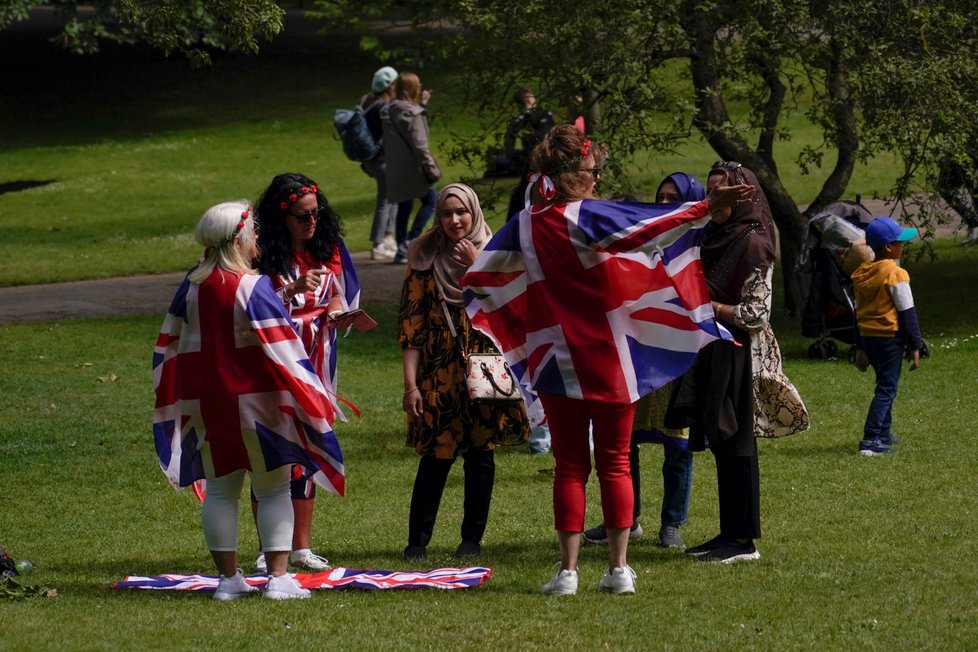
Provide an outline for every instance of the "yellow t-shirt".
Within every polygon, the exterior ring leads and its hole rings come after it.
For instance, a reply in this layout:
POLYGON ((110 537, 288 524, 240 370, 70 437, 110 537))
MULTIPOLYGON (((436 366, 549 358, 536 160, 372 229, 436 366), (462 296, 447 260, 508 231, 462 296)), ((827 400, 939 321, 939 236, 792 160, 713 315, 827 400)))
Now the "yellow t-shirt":
POLYGON ((898 312, 914 306, 909 286, 909 274, 892 259, 884 259, 877 261, 863 263, 852 273, 858 326, 861 336, 892 337, 898 333, 898 312))

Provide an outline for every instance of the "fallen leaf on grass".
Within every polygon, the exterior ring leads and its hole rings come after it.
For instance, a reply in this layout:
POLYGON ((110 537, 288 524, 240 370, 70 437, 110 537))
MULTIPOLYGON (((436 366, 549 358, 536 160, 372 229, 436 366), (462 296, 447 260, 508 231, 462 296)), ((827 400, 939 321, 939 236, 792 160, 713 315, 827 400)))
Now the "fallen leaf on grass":
POLYGON ((110 373, 110 374, 102 376, 97 377, 98 382, 114 382, 119 378, 114 373, 110 373))

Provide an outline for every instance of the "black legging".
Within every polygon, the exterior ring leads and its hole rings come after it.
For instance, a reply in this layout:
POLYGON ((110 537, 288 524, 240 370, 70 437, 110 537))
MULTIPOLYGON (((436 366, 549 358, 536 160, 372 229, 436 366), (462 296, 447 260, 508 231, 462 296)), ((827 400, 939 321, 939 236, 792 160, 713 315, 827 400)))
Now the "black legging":
MULTIPOLYGON (((427 546, 431 539, 441 499, 448 475, 454 463, 455 459, 441 459, 425 456, 420 459, 411 500, 409 523, 408 546, 427 546)), ((464 489, 463 518, 461 528, 461 541, 480 543, 486 528, 494 481, 494 451, 473 450, 463 454, 464 489)))

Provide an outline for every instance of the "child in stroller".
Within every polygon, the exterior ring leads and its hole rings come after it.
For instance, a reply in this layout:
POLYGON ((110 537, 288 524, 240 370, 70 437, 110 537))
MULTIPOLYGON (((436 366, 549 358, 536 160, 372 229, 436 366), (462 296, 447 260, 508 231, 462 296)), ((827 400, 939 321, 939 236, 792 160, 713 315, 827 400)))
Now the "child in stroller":
POLYGON ((803 309, 801 335, 818 339, 809 348, 809 357, 815 359, 837 359, 838 348, 833 338, 849 345, 854 344, 855 306, 850 273, 862 263, 873 260, 874 254, 866 244, 864 230, 873 217, 872 213, 859 203, 858 197, 856 201, 838 201, 830 204, 809 220, 798 266, 798 270, 807 270, 810 278, 807 300, 803 309))

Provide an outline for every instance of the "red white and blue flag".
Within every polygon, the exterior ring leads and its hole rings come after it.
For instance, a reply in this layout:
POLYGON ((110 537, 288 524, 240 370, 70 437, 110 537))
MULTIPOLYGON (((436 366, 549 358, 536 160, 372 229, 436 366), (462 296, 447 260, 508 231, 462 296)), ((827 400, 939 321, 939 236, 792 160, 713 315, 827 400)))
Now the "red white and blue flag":
MULTIPOLYGON (((462 568, 442 568, 425 571, 397 571, 336 568, 313 574, 298 573, 293 576, 303 588, 313 590, 346 589, 376 590, 432 588, 443 589, 459 589, 480 586, 490 579, 493 569, 485 567, 466 567, 462 568)), ((111 588, 126 589, 201 591, 215 591, 219 580, 218 576, 166 574, 158 576, 127 576, 124 580, 113 583, 111 588)), ((262 589, 267 582, 267 575, 245 577, 248 584, 262 589)))
POLYGON ((290 302, 289 309, 294 325, 316 371, 319 375, 330 395, 330 399, 338 418, 343 421, 347 420, 341 408, 342 399, 338 398, 337 351, 338 331, 326 327, 328 305, 335 292, 341 297, 341 307, 344 312, 359 308, 361 287, 351 255, 345 246, 341 243, 335 248, 333 258, 325 264, 310 265, 302 259, 295 260, 287 274, 278 276, 274 281, 278 288, 295 281, 311 267, 326 269, 330 273, 315 290, 295 295, 290 302))
POLYGON ((526 209, 498 230, 464 278, 466 308, 474 326, 491 336, 521 383, 525 396, 532 392, 619 403, 633 402, 686 372, 701 347, 719 338, 730 339, 729 333, 715 321, 699 258, 700 231, 709 218, 706 203, 661 205, 588 200, 526 209))
POLYGON ((251 274, 240 275, 217 270, 199 286, 185 279, 174 297, 154 349, 153 370, 156 399, 153 423, 156 451, 162 468, 173 487, 180 489, 208 476, 219 477, 239 469, 258 471, 296 464, 306 467, 316 484, 340 496, 346 491, 342 453, 332 429, 334 412, 324 387, 305 352, 289 316, 267 277, 251 274))

